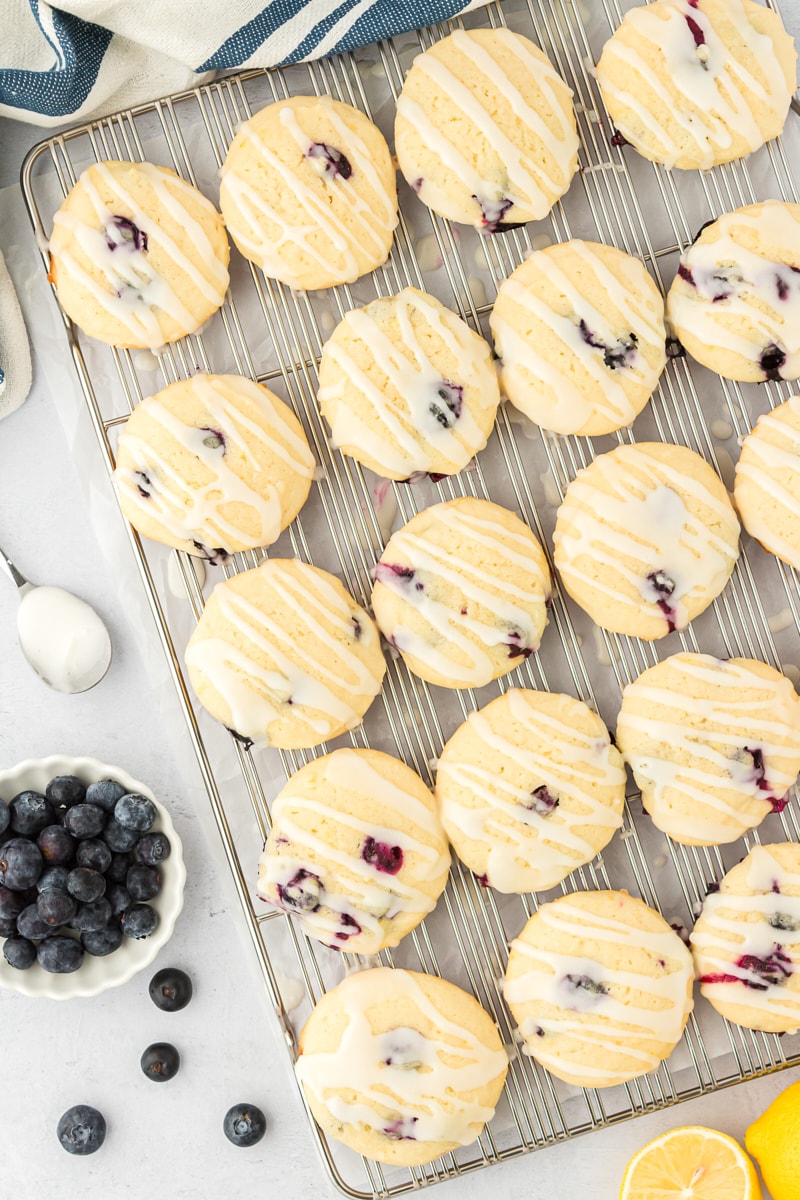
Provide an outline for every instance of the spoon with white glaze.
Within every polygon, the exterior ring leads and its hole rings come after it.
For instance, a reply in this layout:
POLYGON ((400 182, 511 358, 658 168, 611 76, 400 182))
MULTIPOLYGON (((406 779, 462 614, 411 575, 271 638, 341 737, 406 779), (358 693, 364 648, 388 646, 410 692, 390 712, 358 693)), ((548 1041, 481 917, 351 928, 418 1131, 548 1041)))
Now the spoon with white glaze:
POLYGON ((59 587, 33 585, 24 576, 0 547, 0 566, 19 589, 20 601, 17 617, 18 640, 24 656, 32 668, 48 686, 62 693, 78 693, 87 691, 101 681, 110 666, 112 651, 108 629, 92 607, 75 595, 59 587))

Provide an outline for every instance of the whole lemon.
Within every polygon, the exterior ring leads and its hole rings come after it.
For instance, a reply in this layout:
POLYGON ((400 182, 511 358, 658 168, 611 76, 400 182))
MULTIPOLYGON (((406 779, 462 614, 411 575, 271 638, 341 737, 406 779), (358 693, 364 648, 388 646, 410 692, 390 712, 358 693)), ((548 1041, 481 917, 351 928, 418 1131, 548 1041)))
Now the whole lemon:
POLYGON ((758 1162, 764 1181, 774 1200, 800 1200, 800 1080, 787 1087, 746 1131, 745 1142, 748 1151, 758 1162))

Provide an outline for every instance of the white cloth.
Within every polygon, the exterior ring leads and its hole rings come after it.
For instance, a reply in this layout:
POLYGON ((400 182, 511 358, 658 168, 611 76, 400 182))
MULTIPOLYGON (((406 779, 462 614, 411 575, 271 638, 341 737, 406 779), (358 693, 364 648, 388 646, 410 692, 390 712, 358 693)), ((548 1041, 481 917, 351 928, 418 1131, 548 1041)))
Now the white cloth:
POLYGON ((3 258, 0 253, 0 374, 0 419, 15 411, 25 400, 31 387, 32 373, 30 350, 26 328, 14 288, 3 258))

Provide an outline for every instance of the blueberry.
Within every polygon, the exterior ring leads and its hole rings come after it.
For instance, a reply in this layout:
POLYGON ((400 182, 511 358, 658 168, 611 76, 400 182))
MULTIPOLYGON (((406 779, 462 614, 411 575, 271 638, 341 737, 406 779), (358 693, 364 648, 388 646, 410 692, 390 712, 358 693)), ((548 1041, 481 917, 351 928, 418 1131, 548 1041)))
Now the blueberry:
POLYGON ((143 795, 135 794, 126 794, 118 800, 114 810, 114 817, 123 826, 141 833, 146 833, 152 827, 157 815, 157 811, 153 801, 143 795))
POLYGON ((40 917, 35 903, 31 903, 24 908, 17 918, 16 927, 20 936, 31 940, 38 941, 52 933, 51 929, 40 917))
POLYGON ((402 1140, 417 1140, 415 1135, 412 1131, 418 1120, 417 1116, 406 1116, 404 1117, 399 1117, 389 1122, 382 1129, 383 1134, 391 1140, 401 1141, 402 1140))
POLYGON ((224 434, 221 430, 208 427, 201 427, 201 432, 205 433, 207 436, 202 439, 202 445, 209 449, 220 449, 222 458, 226 453, 226 439, 224 434))
POLYGON ((77 906, 75 900, 68 892, 53 888, 49 888, 40 893, 36 902, 36 909, 41 919, 49 926, 59 926, 71 920, 75 914, 77 906))
POLYGON ((374 578, 379 582, 391 587, 399 587, 406 591, 415 591, 420 592, 424 590, 424 585, 417 577, 417 573, 413 567, 387 563, 380 561, 376 565, 373 572, 374 578))
POLYGON ((574 989, 582 991, 592 995, 607 995, 605 986, 601 983, 584 974, 582 975, 566 974, 565 979, 574 989))
POLYGON ((93 838, 100 834, 106 824, 107 816, 104 810, 96 805, 88 803, 80 803, 68 808, 64 816, 64 827, 77 839, 93 838))
POLYGON ((0 919, 16 921, 17 916, 24 908, 26 904, 25 893, 13 890, 4 885, 0 885, 0 919))
POLYGON ((460 417, 463 407, 463 387, 459 385, 444 380, 436 386, 436 398, 428 405, 428 411, 444 429, 450 429, 460 417))
POLYGON ((142 864, 134 864, 128 871, 125 885, 133 901, 145 901, 153 898, 158 895, 161 889, 161 878, 159 873, 155 868, 142 864))
POLYGON ((84 957, 84 951, 79 941, 69 936, 60 934, 51 934, 41 941, 37 948, 37 960, 42 969, 50 973, 72 973, 80 967, 84 957))
POLYGON ((546 785, 541 785, 531 792, 531 800, 524 806, 531 810, 544 817, 550 816, 555 809, 559 804, 559 798, 550 791, 546 785))
POLYGON ((123 932, 126 936, 139 939, 149 936, 157 927, 159 923, 159 916, 155 909, 144 903, 135 903, 122 914, 121 920, 123 932))
POLYGON ((67 888, 71 895, 77 900, 84 903, 89 903, 97 900, 104 895, 106 888, 106 881, 102 873, 91 868, 83 867, 75 867, 69 874, 67 888))
POLYGON ((72 836, 63 826, 56 824, 46 826, 38 835, 36 841, 45 863, 49 865, 64 865, 70 863, 75 853, 76 841, 72 836))
POLYGON ((657 570, 648 574, 645 581, 649 586, 649 594, 645 592, 646 598, 654 602, 666 619, 669 632, 673 632, 678 628, 676 608, 671 598, 676 588, 676 584, 664 570, 657 570))
POLYGON ((199 541, 193 539, 193 545, 198 554, 213 565, 225 565, 230 559, 230 554, 223 548, 219 547, 215 548, 207 546, 199 541))
POLYGON ((98 806, 108 813, 112 813, 117 802, 126 793, 124 787, 114 780, 106 779, 91 783, 86 789, 85 802, 98 806))
POLYGON ((86 952, 94 957, 103 957, 117 950, 122 942, 123 936, 120 924, 114 923, 101 930, 86 930, 81 933, 81 942, 86 952))
POLYGON ((623 134, 616 130, 614 132, 610 139, 611 146, 621 147, 630 144, 623 134))
POLYGON ((109 900, 104 896, 95 900, 78 904, 76 911, 70 922, 71 927, 80 933, 100 931, 106 928, 112 918, 112 909, 109 900))
POLYGON ((321 880, 318 876, 300 867, 285 885, 277 884, 277 892, 282 905, 288 909, 311 912, 316 911, 320 904, 320 896, 323 889, 321 880))
POLYGON ((797 932, 800 928, 800 922, 790 914, 777 912, 767 917, 767 922, 769 926, 780 931, 797 932))
POLYGON ((120 215, 112 215, 106 224, 106 244, 112 252, 122 247, 134 251, 146 253, 148 249, 148 235, 129 219, 120 215))
POLYGON ((766 990, 771 986, 778 986, 783 985, 793 972, 793 965, 791 957, 784 954, 782 946, 776 944, 772 954, 767 956, 743 955, 738 959, 736 965, 756 976, 756 980, 744 980, 745 986, 749 987, 754 990, 766 990))
POLYGON ((165 834, 158 832, 146 834, 138 840, 134 848, 133 853, 135 860, 147 866, 156 866, 170 856, 171 850, 171 844, 165 834))
POLYGON ((665 346, 666 354, 669 359, 676 359, 686 357, 686 352, 685 348, 679 340, 675 337, 671 337, 666 340, 665 346))
POLYGON ((6 918, 0 917, 0 938, 4 938, 16 936, 17 932, 17 922, 15 918, 6 918))
POLYGON ((104 872, 109 883, 115 883, 120 884, 124 883, 127 873, 132 861, 129 853, 113 853, 109 867, 104 872))
POLYGON ((760 359, 760 366, 767 380, 776 381, 780 381, 782 377, 779 370, 786 364, 786 355, 784 351, 775 344, 771 344, 763 352, 760 359))
POLYGON ((630 366, 638 344, 637 335, 631 331, 626 336, 618 338, 615 342, 608 344, 591 332, 586 323, 582 318, 579 323, 579 329, 584 341, 592 347, 602 350, 604 365, 611 370, 630 366))
POLYGON ((361 926, 349 913, 341 913, 339 919, 341 929, 333 935, 336 940, 344 942, 361 933, 361 926))
POLYGON ((223 1132, 230 1142, 237 1147, 245 1148, 253 1145, 262 1139, 266 1130, 266 1119, 262 1110, 253 1104, 241 1103, 231 1107, 223 1118, 223 1132))
POLYGON ((370 836, 365 839, 361 849, 361 859, 374 867, 380 872, 393 875, 397 874, 402 867, 404 859, 402 847, 396 845, 392 846, 387 843, 377 841, 370 836))
POLYGON ((45 791, 46 798, 56 807, 67 808, 84 801, 86 794, 86 787, 80 779, 72 775, 54 777, 47 785, 45 791))
POLYGON ((24 890, 35 885, 41 873, 43 865, 42 855, 36 844, 23 837, 15 837, 6 842, 0 851, 0 883, 15 891, 24 890))
POLYGON ((99 1110, 87 1105, 76 1105, 65 1112, 59 1120, 57 1127, 57 1134, 59 1142, 68 1153, 83 1156, 94 1153, 102 1146, 106 1133, 106 1122, 99 1110))
MULTIPOLYGON (((698 22, 692 17, 687 15, 685 19, 694 40, 696 47, 700 47, 706 44, 704 32, 698 22)), ((707 63, 703 63, 704 69, 708 69, 707 63)))
POLYGON ((487 233, 492 234, 504 229, 519 228, 519 224, 507 224, 503 222, 503 217, 513 206, 513 201, 503 197, 493 201, 483 201, 476 195, 471 196, 480 207, 482 216, 479 227, 487 233))
POLYGON ((25 970, 31 967, 36 960, 36 947, 32 941, 21 936, 15 935, 7 938, 3 946, 3 953, 5 960, 11 967, 21 970, 25 970))
POLYGON ((113 852, 124 853, 133 850, 140 836, 138 832, 121 824, 112 816, 101 833, 102 839, 113 852))
POLYGON ((67 866, 63 865, 47 865, 43 870, 36 884, 36 890, 41 893, 48 888, 55 888, 61 890, 67 890, 67 882, 69 874, 69 870, 67 866))
POLYGON ((0 836, 2 836, 8 828, 10 824, 11 818, 10 810, 7 804, 4 800, 0 799, 0 836))
POLYGON ((120 884, 112 884, 107 890, 105 896, 111 907, 112 916, 119 916, 130 907, 133 902, 131 895, 125 887, 120 884))
POLYGON ((169 1043, 152 1043, 143 1053, 140 1061, 141 1069, 149 1079, 158 1082, 168 1081, 176 1075, 180 1066, 180 1055, 175 1046, 169 1043))
POLYGON ((190 977, 183 971, 177 968, 163 968, 154 975, 149 984, 149 993, 150 997, 158 1008, 166 1012, 176 1012, 186 1007, 192 998, 193 986, 190 977))
POLYGON ((697 285, 691 269, 685 263, 681 262, 679 265, 677 275, 691 287, 696 287, 697 285))
POLYGON ((112 851, 104 841, 95 838, 91 838, 80 841, 75 852, 75 861, 78 867, 86 867, 104 873, 109 869, 112 859, 112 851))
POLYGON ((12 831, 26 837, 35 836, 47 826, 52 825, 56 819, 54 808, 43 794, 32 791, 24 791, 13 797, 9 804, 11 819, 10 823, 12 831))
POLYGON ((343 153, 337 149, 324 143, 312 143, 306 153, 309 158, 321 160, 323 174, 332 178, 340 178, 347 181, 352 176, 352 167, 349 161, 343 153))

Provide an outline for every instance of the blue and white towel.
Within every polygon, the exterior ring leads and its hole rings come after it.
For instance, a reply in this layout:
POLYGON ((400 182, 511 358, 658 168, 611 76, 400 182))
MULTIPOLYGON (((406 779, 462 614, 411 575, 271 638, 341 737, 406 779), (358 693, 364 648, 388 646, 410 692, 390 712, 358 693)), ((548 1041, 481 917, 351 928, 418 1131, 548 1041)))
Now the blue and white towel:
POLYGON ((336 54, 481 7, 489 0, 267 0, 89 0, 60 0, 57 5, 40 0, 2 0, 3 35, 0 39, 0 114, 47 126, 100 115, 206 82, 216 71, 239 67, 270 67, 336 54))

